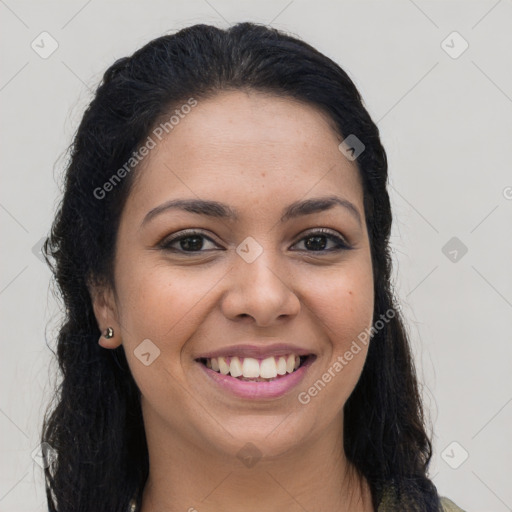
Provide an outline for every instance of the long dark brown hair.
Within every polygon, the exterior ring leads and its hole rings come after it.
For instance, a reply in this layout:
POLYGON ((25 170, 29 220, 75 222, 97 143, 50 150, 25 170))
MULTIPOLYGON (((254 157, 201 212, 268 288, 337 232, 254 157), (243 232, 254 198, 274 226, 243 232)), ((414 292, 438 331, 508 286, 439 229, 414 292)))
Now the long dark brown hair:
POLYGON ((138 169, 128 172, 103 198, 99 190, 135 153, 159 120, 175 107, 191 98, 202 99, 227 89, 249 89, 294 98, 312 105, 327 113, 342 138, 352 133, 366 145, 356 162, 363 182, 365 213, 372 257, 375 296, 374 321, 393 308, 395 315, 372 337, 362 374, 344 409, 344 444, 347 457, 369 483, 376 509, 384 488, 393 488, 404 505, 400 510, 439 511, 439 495, 426 473, 433 448, 426 432, 421 400, 406 330, 396 305, 390 280, 391 264, 389 241, 392 219, 387 186, 387 160, 377 127, 370 117, 353 82, 340 66, 301 40, 274 29, 251 23, 239 23, 225 30, 200 24, 154 39, 131 56, 119 59, 106 71, 82 119, 69 150, 64 195, 43 249, 64 304, 64 319, 58 335, 56 353, 61 378, 44 418, 41 440, 55 449, 56 460, 45 469, 45 485, 50 512, 125 512, 135 490, 142 491, 149 473, 148 452, 140 404, 140 392, 128 367, 122 345, 113 351, 98 346, 99 331, 87 285, 91 279, 113 285, 113 266, 116 236, 123 207, 138 169))

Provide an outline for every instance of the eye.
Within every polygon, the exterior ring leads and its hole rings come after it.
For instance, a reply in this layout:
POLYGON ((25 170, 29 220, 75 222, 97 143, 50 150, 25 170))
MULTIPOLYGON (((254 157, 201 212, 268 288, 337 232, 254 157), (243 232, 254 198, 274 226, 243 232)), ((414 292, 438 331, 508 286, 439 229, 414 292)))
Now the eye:
MULTIPOLYGON (((209 237, 200 231, 194 230, 184 230, 163 241, 159 246, 163 250, 184 254, 199 253, 218 248, 220 247, 209 237), (214 245, 209 249, 205 248, 205 240, 214 245), (180 246, 176 247, 177 243, 180 246)), ((309 232, 294 246, 304 242, 305 249, 298 249, 308 252, 327 253, 344 250, 348 250, 352 248, 345 240, 333 231, 323 228, 309 232), (335 247, 326 248, 330 242, 335 247)))
POLYGON ((322 228, 308 233, 298 243, 304 243, 307 252, 322 252, 326 253, 343 250, 348 250, 352 248, 345 240, 334 232, 330 230, 322 228), (327 249, 326 248, 329 242, 333 243, 334 247, 327 249))
POLYGON ((196 230, 185 230, 167 239, 160 244, 160 247, 165 250, 180 253, 204 252, 204 240, 206 240, 213 244, 218 248, 219 246, 213 242, 213 240, 205 235, 201 232, 196 230), (177 248, 173 246, 179 243, 179 247, 177 248))

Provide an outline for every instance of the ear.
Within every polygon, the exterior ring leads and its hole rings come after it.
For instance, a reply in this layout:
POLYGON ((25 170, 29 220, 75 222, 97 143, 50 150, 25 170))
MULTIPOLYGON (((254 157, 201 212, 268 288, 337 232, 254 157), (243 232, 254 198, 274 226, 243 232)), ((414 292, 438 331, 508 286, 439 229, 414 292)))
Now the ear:
POLYGON ((122 344, 122 340, 116 304, 113 291, 109 286, 89 281, 88 286, 94 312, 98 326, 101 332, 101 335, 98 342, 101 347, 108 349, 114 349, 118 347, 122 344), (114 331, 114 336, 108 340, 103 335, 108 327, 112 327, 114 331))

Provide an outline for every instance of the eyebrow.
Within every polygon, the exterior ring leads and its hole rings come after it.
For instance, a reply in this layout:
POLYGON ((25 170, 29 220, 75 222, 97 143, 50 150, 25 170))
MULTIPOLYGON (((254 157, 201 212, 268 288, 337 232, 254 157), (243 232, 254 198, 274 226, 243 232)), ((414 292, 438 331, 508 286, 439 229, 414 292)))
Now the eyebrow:
MULTIPOLYGON (((177 199, 170 200, 150 210, 143 219, 141 226, 142 227, 159 214, 174 209, 178 209, 197 214, 217 218, 235 221, 239 220, 239 215, 237 210, 223 203, 211 200, 195 199, 177 199)), ((325 196, 304 200, 300 200, 292 203, 283 210, 280 220, 282 223, 300 216, 313 214, 331 209, 336 206, 344 207, 358 222, 360 226, 362 222, 360 214, 356 207, 349 201, 343 198, 336 196, 325 196)))

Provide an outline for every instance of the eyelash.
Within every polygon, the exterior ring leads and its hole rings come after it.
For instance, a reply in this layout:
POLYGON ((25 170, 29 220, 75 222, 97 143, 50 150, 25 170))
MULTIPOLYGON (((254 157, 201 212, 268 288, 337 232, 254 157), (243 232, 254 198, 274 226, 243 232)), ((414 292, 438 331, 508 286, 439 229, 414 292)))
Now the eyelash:
MULTIPOLYGON (((316 236, 323 236, 336 243, 336 247, 325 250, 311 251, 303 250, 303 252, 316 254, 337 252, 352 249, 352 247, 342 238, 330 230, 323 228, 321 228, 307 233, 299 240, 295 244, 316 236)), ((215 242, 209 237, 200 231, 194 230, 184 230, 177 235, 162 242, 159 246, 163 250, 180 253, 184 255, 192 255, 206 252, 205 250, 191 251, 186 251, 182 249, 176 249, 171 247, 171 245, 189 238, 200 237, 204 238, 215 244, 215 242)))

